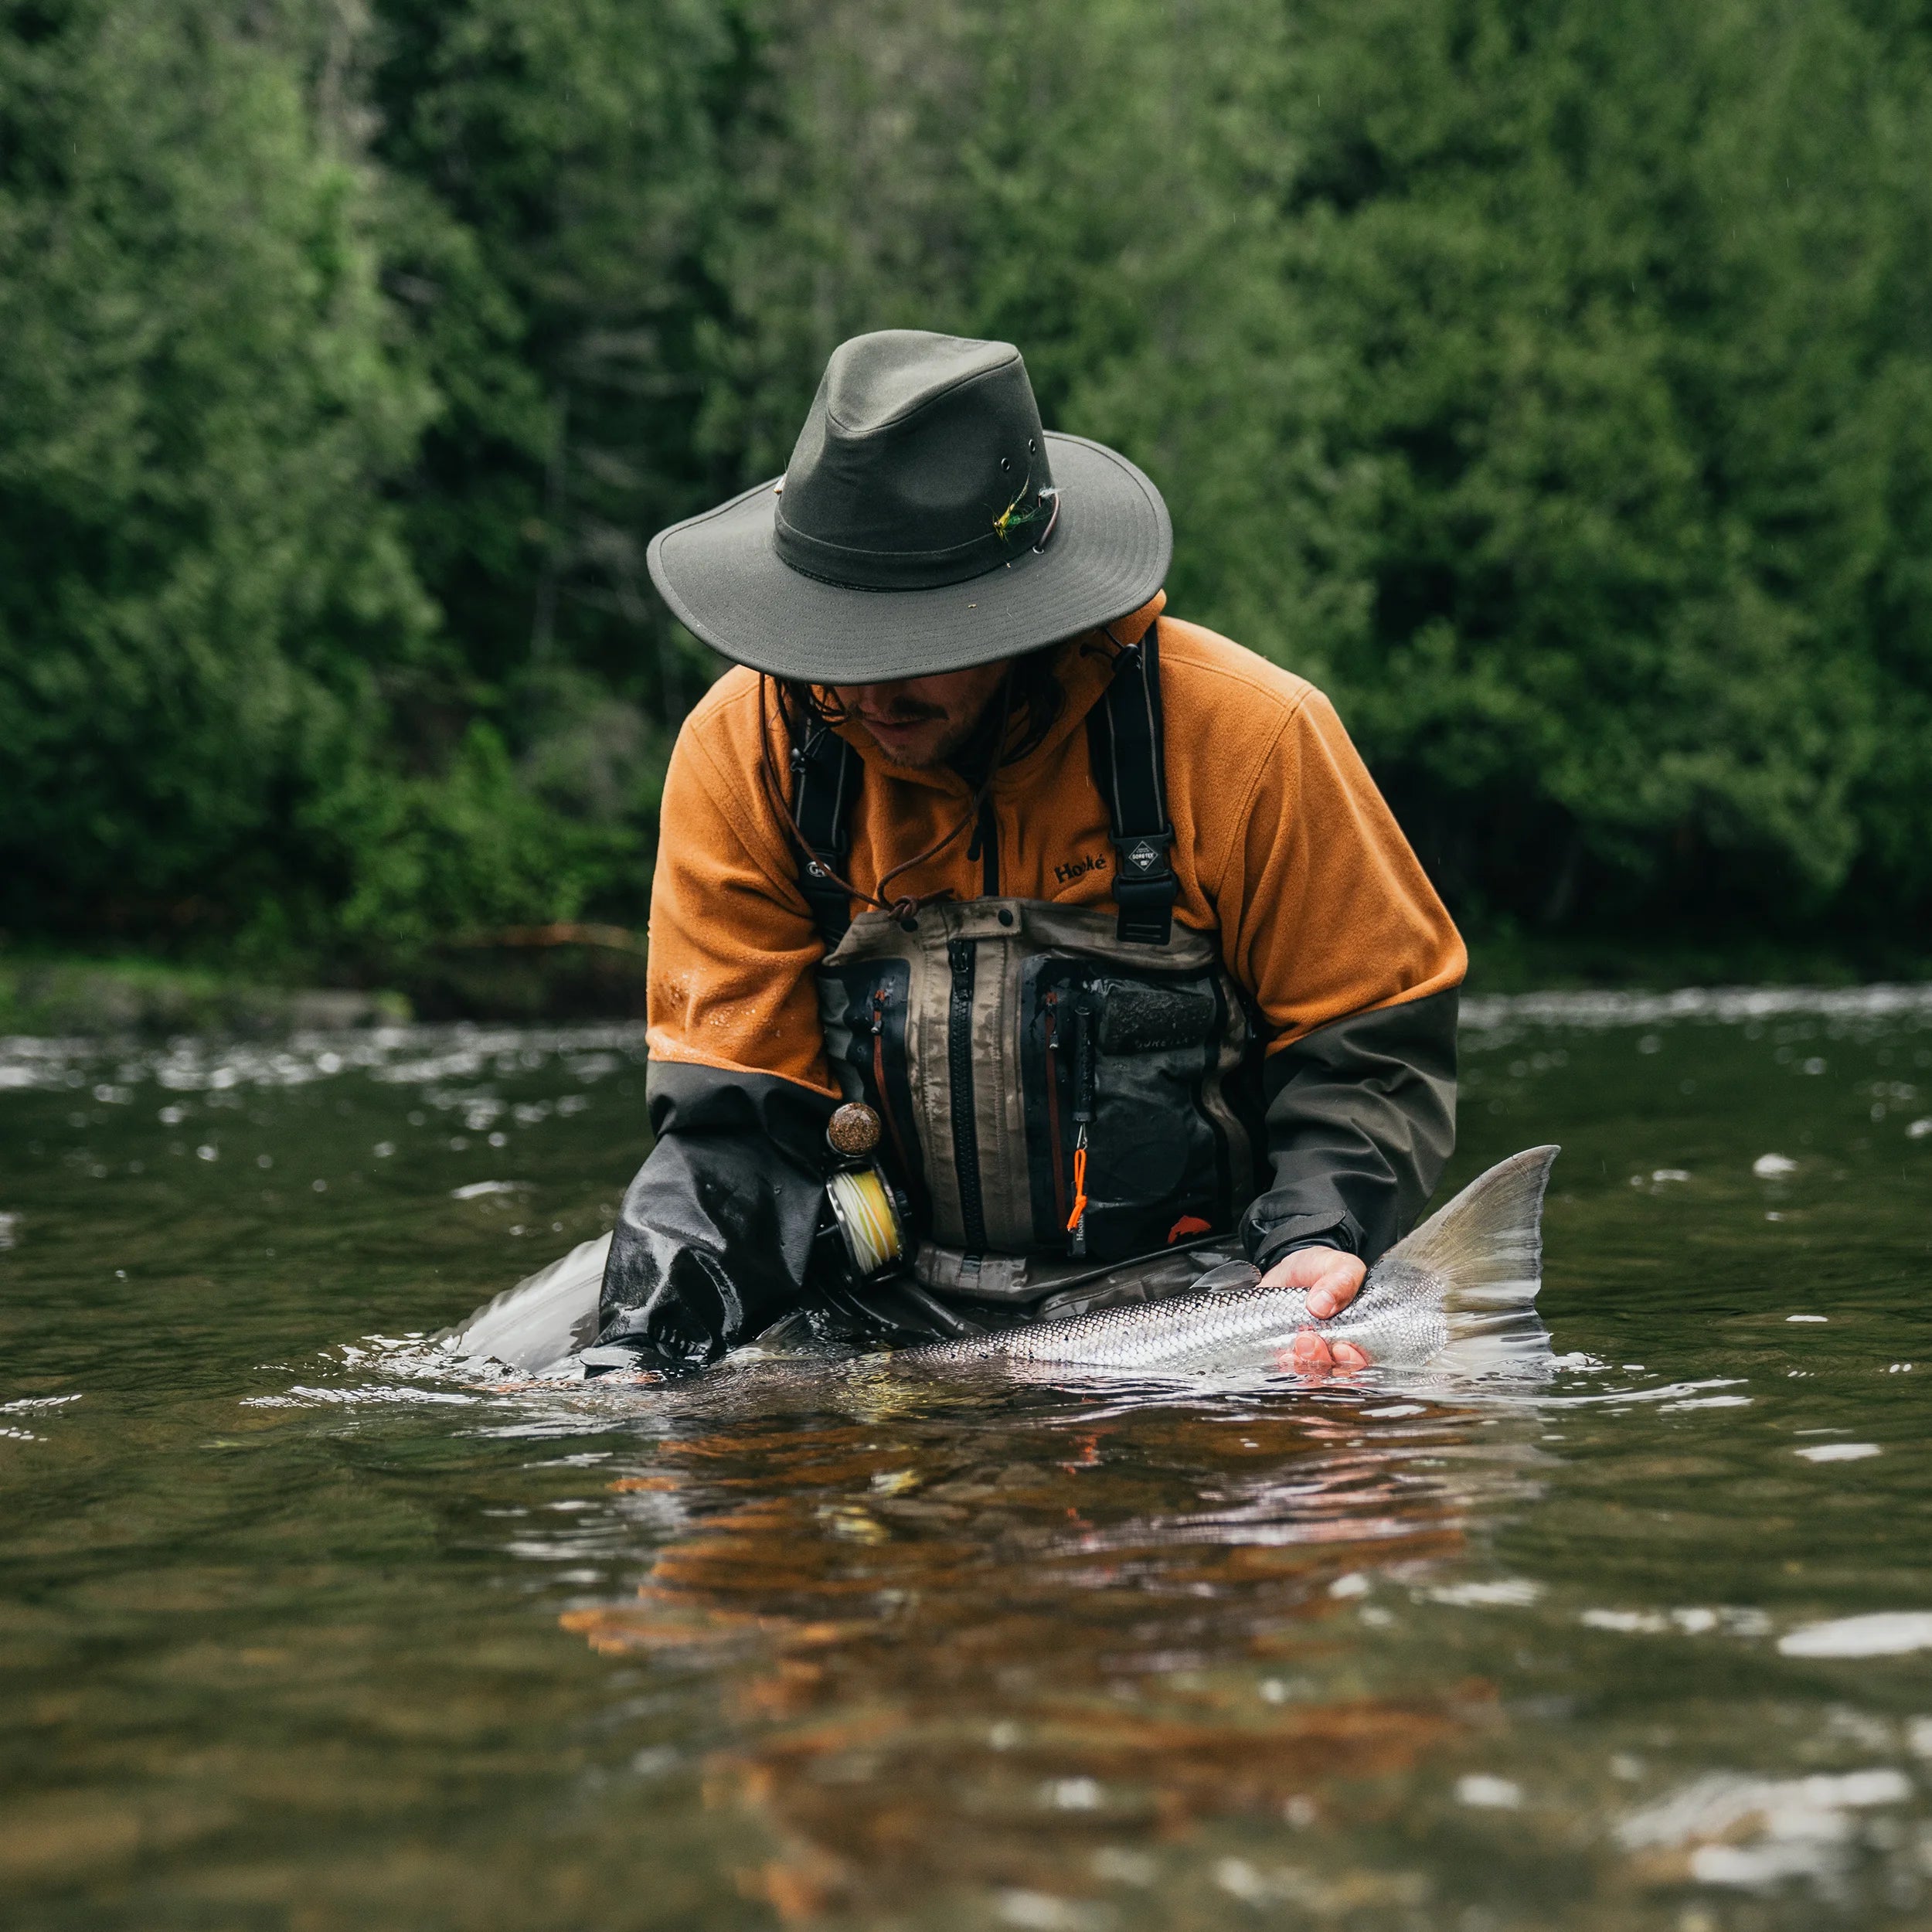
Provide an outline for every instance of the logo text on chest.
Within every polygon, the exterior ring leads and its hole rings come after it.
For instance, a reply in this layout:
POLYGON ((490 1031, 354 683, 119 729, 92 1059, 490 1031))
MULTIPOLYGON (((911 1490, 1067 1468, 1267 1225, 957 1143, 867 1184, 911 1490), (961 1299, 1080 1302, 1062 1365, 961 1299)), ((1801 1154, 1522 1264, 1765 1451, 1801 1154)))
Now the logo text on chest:
POLYGON ((1088 873, 1105 869, 1107 862, 1104 855, 1089 854, 1054 866, 1054 876, 1056 882, 1062 885, 1069 884, 1088 873))

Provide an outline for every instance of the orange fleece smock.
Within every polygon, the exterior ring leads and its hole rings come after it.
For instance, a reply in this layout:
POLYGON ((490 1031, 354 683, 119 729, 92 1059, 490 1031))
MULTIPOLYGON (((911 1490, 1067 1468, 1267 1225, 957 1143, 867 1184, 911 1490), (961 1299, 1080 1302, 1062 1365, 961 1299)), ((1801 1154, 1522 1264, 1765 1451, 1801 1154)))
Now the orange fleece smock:
MULTIPOLYGON (((1203 628, 1165 617, 1159 626, 1168 801, 1180 923, 1220 935, 1223 957, 1270 1028, 1271 1054, 1334 1020, 1458 986, 1468 963, 1461 937, 1327 699, 1310 683, 1203 628)), ((823 949, 796 881, 798 855, 760 775, 761 728, 784 765, 784 735, 771 686, 740 668, 722 677, 684 723, 667 777, 650 923, 649 1049, 652 1060, 774 1074, 830 1096, 836 1092, 825 1060, 814 975, 823 949)), ((1067 702, 1042 743, 995 777, 989 795, 997 850, 994 866, 969 858, 970 825, 938 856, 893 881, 894 895, 1000 893, 1083 906, 1108 906, 1114 860, 1107 813, 1091 772, 1084 722, 1110 676, 1109 653, 1081 639, 1063 647, 1058 667, 1067 702)), ((889 869, 937 840, 965 812, 973 789, 953 770, 911 770, 892 764, 859 726, 841 728, 866 763, 846 877, 869 893, 889 869)), ((1160 600, 1112 629, 1123 642, 1136 642, 1162 606, 1160 600)))
MULTIPOLYGON (((1327 699, 1312 685, 1206 628, 1165 616, 1161 597, 1109 629, 1116 643, 1136 641, 1158 615, 1166 783, 1179 924, 1216 936, 1224 964, 1253 1002, 1265 1034, 1269 1150, 1278 1184, 1250 1207, 1243 1232, 1257 1260, 1318 1237, 1374 1257, 1418 1213, 1453 1143, 1454 1004, 1467 958, 1458 932, 1327 699)), ((771 684, 741 667, 721 678, 683 724, 666 778, 650 924, 648 1032, 652 1121, 660 1143, 628 1197, 605 1285, 604 1331, 635 1336, 675 1312, 663 1277, 679 1263, 734 1328, 783 1311, 784 1293, 747 1294, 727 1261, 709 1252, 689 1200, 666 1195, 700 1183, 706 1137, 764 1134, 795 1197, 814 1164, 813 1132, 840 1096, 826 1060, 815 975, 825 949, 796 880, 799 857, 763 767, 766 746, 782 774, 789 746, 771 684), (650 1225, 654 1215, 698 1235, 698 1255, 682 1255, 650 1225)), ((1015 896, 1080 907, 1109 908, 1115 855, 1084 728, 1111 675, 1112 648, 1096 633, 1061 645, 1054 666, 1066 702, 1040 743, 992 777, 986 812, 931 859, 893 880, 892 895, 1015 896), (991 849, 968 854, 988 821, 991 849)), ((864 893, 966 818, 973 788, 951 768, 917 771, 894 765, 857 725, 839 728, 864 760, 845 876, 864 893)))

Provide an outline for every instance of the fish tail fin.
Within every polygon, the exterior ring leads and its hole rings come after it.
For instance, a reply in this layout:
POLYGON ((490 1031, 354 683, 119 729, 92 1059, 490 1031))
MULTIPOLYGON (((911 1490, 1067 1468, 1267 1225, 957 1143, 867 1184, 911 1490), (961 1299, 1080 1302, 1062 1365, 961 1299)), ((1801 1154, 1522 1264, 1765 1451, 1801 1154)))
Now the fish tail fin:
POLYGON ((1522 1363, 1544 1352, 1549 1338, 1533 1308, 1541 1283, 1543 1202, 1551 1167, 1560 1148, 1549 1144, 1519 1152, 1486 1171, 1387 1253, 1377 1269, 1405 1264, 1439 1282, 1451 1340, 1438 1361, 1462 1372, 1481 1373, 1522 1363))

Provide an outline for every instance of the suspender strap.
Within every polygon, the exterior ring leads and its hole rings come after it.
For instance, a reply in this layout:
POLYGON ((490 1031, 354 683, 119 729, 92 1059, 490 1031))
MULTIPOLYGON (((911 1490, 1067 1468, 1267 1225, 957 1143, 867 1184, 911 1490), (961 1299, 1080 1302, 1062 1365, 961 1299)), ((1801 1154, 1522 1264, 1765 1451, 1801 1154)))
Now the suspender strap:
POLYGON ((1179 886, 1168 856, 1174 838, 1165 808, 1163 730, 1160 693, 1157 621, 1138 644, 1121 651, 1105 698, 1089 713, 1090 753, 1094 774, 1109 813, 1111 838, 1117 855, 1111 889, 1118 910, 1117 936, 1121 941, 1165 946, 1169 940, 1179 886))
POLYGON ((838 734, 815 717, 805 723, 802 740, 794 736, 791 754, 794 815, 811 860, 800 859, 796 879, 828 952, 837 945, 851 924, 851 909, 846 890, 830 876, 842 872, 850 848, 852 816, 863 768, 858 753, 838 734))

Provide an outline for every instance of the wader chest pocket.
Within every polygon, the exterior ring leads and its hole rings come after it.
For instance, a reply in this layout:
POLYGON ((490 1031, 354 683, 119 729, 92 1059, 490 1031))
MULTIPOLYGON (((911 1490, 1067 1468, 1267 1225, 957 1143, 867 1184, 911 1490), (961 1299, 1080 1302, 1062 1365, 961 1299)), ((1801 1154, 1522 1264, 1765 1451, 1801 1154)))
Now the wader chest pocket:
POLYGON ((1094 1259, 1148 1253, 1175 1239, 1232 1226, 1246 1195, 1247 1139, 1222 1090, 1245 1052, 1244 1019, 1209 974, 1130 976, 1091 961, 1051 957, 1032 962, 1022 975, 1026 1046, 1022 1063, 1038 1241, 1094 1259), (1083 1140, 1088 1202, 1081 1243, 1066 1249, 1070 1184, 1083 1140))

